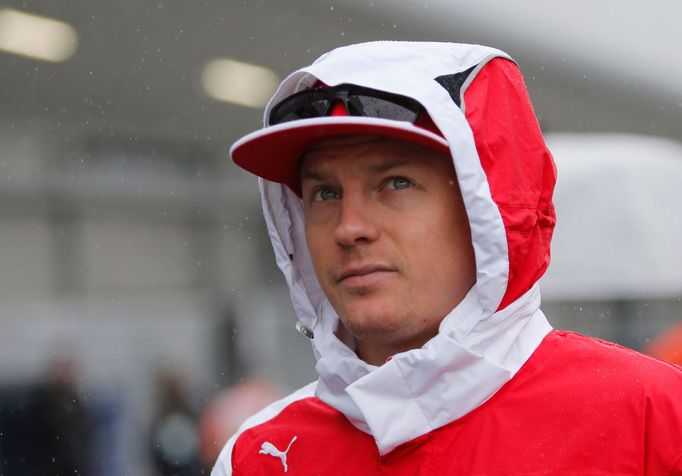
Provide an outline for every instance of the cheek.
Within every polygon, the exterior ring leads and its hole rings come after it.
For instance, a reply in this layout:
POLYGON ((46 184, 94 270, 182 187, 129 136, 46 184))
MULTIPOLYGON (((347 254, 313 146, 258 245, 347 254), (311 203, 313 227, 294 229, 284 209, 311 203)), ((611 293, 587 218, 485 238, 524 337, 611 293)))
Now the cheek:
POLYGON ((440 250, 437 249, 445 243, 452 243, 455 239, 455 229, 453 216, 438 210, 423 210, 419 213, 414 214, 410 217, 405 217, 399 218, 405 239, 409 242, 409 246, 405 251, 411 254, 419 255, 424 254, 429 255, 440 250))
POLYGON ((318 277, 325 275, 325 270, 331 257, 329 247, 324 239, 325 234, 318 226, 306 225, 305 230, 305 234, 308 250, 311 257, 314 269, 318 277))
POLYGON ((405 240, 403 251, 414 271, 418 270, 423 279, 430 284, 439 282, 438 277, 444 274, 458 274, 463 267, 469 268, 470 255, 474 255, 467 221, 460 216, 461 211, 449 207, 447 211, 438 211, 434 213, 423 213, 413 218, 406 228, 405 240))
POLYGON ((305 229, 305 233, 306 243, 309 253, 312 259, 314 265, 317 260, 319 241, 316 237, 316 233, 310 226, 306 225, 305 229))

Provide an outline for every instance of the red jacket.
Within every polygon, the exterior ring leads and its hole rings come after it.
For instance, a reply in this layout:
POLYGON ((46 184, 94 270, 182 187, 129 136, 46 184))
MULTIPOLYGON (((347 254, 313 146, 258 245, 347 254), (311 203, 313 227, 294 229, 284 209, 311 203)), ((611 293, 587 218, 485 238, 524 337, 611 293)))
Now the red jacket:
POLYGON ((397 354, 379 368, 366 364, 353 353, 354 342, 337 338, 339 319, 320 288, 306 246, 300 198, 284 185, 260 179, 265 219, 279 265, 284 274, 303 334, 310 336, 319 380, 249 418, 223 449, 212 476, 260 474, 385 474, 389 475, 442 474, 486 475, 497 474, 681 474, 682 436, 682 374, 679 369, 616 346, 573 334, 553 331, 540 307, 539 279, 548 266, 555 215, 551 200, 557 171, 545 144, 518 67, 504 52, 487 47, 446 43, 374 42, 337 49, 286 78, 269 104, 320 81, 328 85, 350 83, 409 96, 421 103, 449 145, 470 226, 477 267, 476 283, 465 297, 441 322, 438 334, 420 348, 397 354))
POLYGON ((552 331, 513 379, 475 410, 449 424, 401 445, 382 457, 372 438, 356 428, 339 412, 313 396, 304 395, 286 404, 275 417, 243 432, 235 444, 231 459, 234 476, 283 474, 283 464, 279 457, 259 453, 265 440, 284 451, 293 437, 298 437, 287 453, 288 474, 299 475, 502 475, 682 475, 682 408, 678 402, 682 393, 682 372, 676 367, 613 344, 566 331, 552 331))

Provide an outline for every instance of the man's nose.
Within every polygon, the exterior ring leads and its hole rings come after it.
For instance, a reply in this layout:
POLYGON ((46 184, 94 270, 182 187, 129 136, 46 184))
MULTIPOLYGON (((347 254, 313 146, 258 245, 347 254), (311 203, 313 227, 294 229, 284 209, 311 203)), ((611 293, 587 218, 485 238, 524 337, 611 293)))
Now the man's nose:
POLYGON ((379 235, 379 230, 376 213, 366 199, 359 194, 353 194, 347 193, 341 199, 339 220, 334 232, 334 238, 337 244, 344 247, 348 247, 356 245, 360 243, 368 243, 377 239, 379 235))

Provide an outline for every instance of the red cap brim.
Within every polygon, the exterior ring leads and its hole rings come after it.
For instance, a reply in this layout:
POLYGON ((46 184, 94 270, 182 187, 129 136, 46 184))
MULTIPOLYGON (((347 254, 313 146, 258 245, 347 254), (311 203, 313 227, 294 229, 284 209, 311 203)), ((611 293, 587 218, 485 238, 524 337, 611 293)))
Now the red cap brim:
POLYGON ((375 118, 351 116, 337 116, 298 120, 267 127, 244 136, 231 147, 230 154, 235 163, 246 170, 265 179, 287 185, 296 193, 300 194, 297 172, 298 162, 302 155, 314 142, 334 136, 355 135, 377 136, 406 141, 435 151, 448 154, 449 148, 446 140, 438 134, 407 122, 375 118))

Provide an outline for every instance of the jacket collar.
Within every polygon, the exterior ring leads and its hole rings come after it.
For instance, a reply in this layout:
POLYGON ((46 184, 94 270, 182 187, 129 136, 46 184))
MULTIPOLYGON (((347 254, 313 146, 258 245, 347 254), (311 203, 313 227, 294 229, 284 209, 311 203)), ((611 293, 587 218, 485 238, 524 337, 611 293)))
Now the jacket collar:
POLYGON ((340 411, 359 429, 373 436, 381 455, 385 454, 401 444, 427 433, 465 415, 489 398, 516 373, 551 329, 539 307, 539 291, 534 286, 528 293, 504 310, 489 316, 484 315, 476 288, 472 288, 465 298, 442 322, 439 333, 421 348, 398 354, 380 367, 371 366, 362 361, 332 333, 322 335, 320 344, 327 350, 318 361, 316 369, 320 377, 316 393, 321 400, 340 411))

